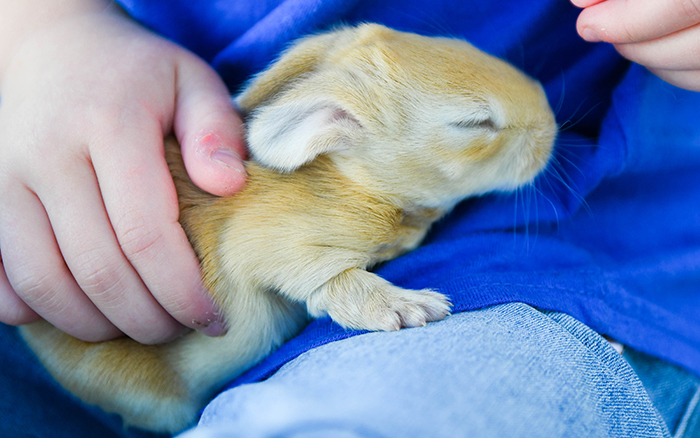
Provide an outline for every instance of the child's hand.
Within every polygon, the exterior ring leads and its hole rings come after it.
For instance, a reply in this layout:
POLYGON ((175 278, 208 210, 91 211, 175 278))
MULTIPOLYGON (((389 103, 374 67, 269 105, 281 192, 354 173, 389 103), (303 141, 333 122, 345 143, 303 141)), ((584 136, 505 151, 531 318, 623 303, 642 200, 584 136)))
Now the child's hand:
POLYGON ((229 194, 241 188, 246 176, 240 157, 244 154, 241 121, 231 105, 226 88, 211 68, 187 51, 144 30, 120 13, 94 13, 68 19, 35 33, 16 50, 5 71, 0 93, 0 322, 19 325, 42 317, 66 332, 83 340, 98 341, 116 337, 122 332, 139 341, 152 344, 174 338, 188 326, 213 335, 222 333, 222 323, 216 320, 215 309, 200 281, 199 264, 178 221, 177 197, 164 157, 162 137, 173 129, 181 143, 188 171, 197 185, 217 195, 229 194))
POLYGON ((677 86, 691 90, 700 91, 700 0, 571 0, 576 6, 585 8, 579 16, 577 26, 579 34, 589 42, 602 41, 612 43, 621 55, 646 67, 655 74, 666 81, 677 86))

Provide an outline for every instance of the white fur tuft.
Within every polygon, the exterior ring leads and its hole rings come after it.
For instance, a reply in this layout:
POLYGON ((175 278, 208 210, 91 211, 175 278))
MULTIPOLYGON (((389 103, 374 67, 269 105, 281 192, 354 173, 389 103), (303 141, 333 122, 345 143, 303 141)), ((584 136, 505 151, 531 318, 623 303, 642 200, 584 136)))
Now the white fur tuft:
POLYGON ((361 128, 359 122, 336 103, 318 100, 302 102, 294 102, 268 107, 256 112, 250 123, 248 139, 250 149, 255 159, 262 165, 285 172, 290 172, 309 162, 320 154, 337 151, 347 147, 353 131, 361 128))

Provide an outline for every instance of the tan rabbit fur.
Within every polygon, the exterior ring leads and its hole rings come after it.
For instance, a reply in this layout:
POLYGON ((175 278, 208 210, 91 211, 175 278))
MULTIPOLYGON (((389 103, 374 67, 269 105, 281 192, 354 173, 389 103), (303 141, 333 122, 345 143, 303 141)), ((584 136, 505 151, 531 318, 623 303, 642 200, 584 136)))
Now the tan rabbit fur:
POLYGON ((310 316, 328 315, 345 327, 385 331, 417 326, 446 317, 450 307, 445 296, 430 290, 404 290, 365 270, 417 247, 431 225, 465 197, 516 188, 532 181, 549 160, 557 126, 541 86, 512 67, 460 40, 426 37, 394 31, 378 25, 368 24, 309 37, 292 46, 278 61, 252 81, 237 102, 247 119, 249 147, 253 158, 247 165, 250 180, 240 193, 220 199, 198 190, 187 177, 175 139, 166 139, 166 155, 179 194, 181 222, 200 259, 204 281, 225 316, 230 328, 225 336, 213 339, 194 331, 165 345, 145 346, 126 338, 93 344, 73 339, 43 322, 24 327, 21 333, 46 367, 61 384, 87 402, 122 415, 127 424, 174 433, 194 423, 198 411, 221 385, 250 367, 302 329, 310 316))

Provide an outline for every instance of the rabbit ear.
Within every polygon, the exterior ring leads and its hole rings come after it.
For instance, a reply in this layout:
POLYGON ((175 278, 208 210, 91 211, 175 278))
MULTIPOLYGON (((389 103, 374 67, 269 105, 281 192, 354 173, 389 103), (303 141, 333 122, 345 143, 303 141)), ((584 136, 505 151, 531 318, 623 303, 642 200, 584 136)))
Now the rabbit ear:
POLYGON ((247 85, 243 93, 238 96, 235 101, 238 107, 246 114, 250 112, 260 105, 267 104, 275 97, 291 85, 300 77, 315 71, 318 67, 331 53, 337 49, 339 39, 346 37, 352 32, 349 28, 325 34, 307 37, 300 40, 282 54, 279 59, 268 68, 253 78, 247 85))
POLYGON ((248 134, 248 144, 253 157, 263 165, 285 172, 290 172, 311 161, 320 154, 334 152, 348 149, 359 141, 364 130, 358 119, 338 103, 323 99, 300 102, 292 102, 264 107, 259 112, 255 113, 249 123, 248 134))

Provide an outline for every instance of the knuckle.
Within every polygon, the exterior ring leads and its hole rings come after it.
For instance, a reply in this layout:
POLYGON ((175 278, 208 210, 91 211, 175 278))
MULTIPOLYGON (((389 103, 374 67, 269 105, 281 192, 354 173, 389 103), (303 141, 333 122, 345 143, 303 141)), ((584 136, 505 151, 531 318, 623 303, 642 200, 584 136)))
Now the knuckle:
POLYGON ((74 262, 74 275, 80 287, 92 297, 99 297, 101 302, 112 301, 116 298, 116 293, 119 289, 123 276, 117 263, 112 263, 113 259, 96 250, 79 255, 74 262))
POLYGON ((621 33, 621 40, 625 42, 634 42, 642 40, 644 33, 643 29, 639 29, 637 25, 633 22, 625 21, 620 31, 621 33))
POLYGON ((100 101, 90 106, 87 111, 85 118, 89 120, 91 129, 89 133, 89 142, 91 146, 104 147, 113 143, 113 139, 122 137, 126 133, 135 129, 143 129, 144 126, 152 126, 153 120, 153 115, 139 103, 119 101, 100 101))
POLYGON ((177 316, 187 319, 191 316, 194 317, 200 314, 197 297, 193 296, 190 290, 179 288, 175 290, 169 290, 168 293, 158 295, 158 301, 162 306, 170 315, 177 316))
POLYGON ((140 259, 144 259, 153 258, 155 254, 162 250, 165 242, 162 233, 158 228, 154 228, 144 217, 132 213, 131 218, 125 217, 117 226, 119 243, 124 254, 132 261, 140 259))
POLYGON ((124 106, 117 102, 107 102, 101 101, 89 109, 90 118, 92 125, 98 132, 104 132, 104 135, 117 135, 126 128, 126 124, 127 113, 124 106))
POLYGON ((39 318, 29 307, 24 304, 18 304, 15 299, 8 299, 9 293, 15 294, 12 292, 7 292, 0 286, 0 322, 8 325, 17 326, 34 322, 39 318))
POLYGON ((61 291, 64 283, 56 278, 60 278, 60 273, 54 271, 49 269, 43 270, 21 269, 22 274, 16 276, 10 280, 13 288, 18 295, 27 303, 34 308, 39 308, 48 313, 57 313, 61 311, 65 304, 61 298, 62 296, 61 291))
POLYGON ((692 23, 696 23, 700 22, 700 0, 676 0, 681 3, 681 7, 684 13, 692 23))

